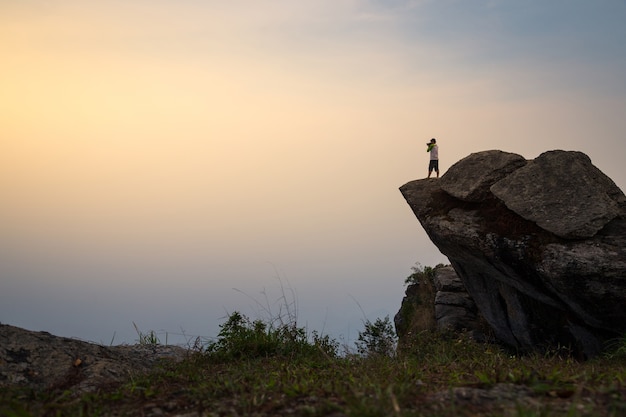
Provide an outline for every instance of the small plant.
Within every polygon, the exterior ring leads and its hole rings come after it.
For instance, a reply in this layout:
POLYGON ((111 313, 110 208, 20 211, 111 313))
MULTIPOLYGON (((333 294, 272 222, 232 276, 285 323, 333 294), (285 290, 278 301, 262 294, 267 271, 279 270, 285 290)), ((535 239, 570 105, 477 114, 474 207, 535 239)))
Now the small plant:
POLYGON ((616 339, 613 341, 608 343, 606 357, 613 359, 626 359, 626 334, 621 337, 616 339))
POLYGON ((388 315, 383 319, 378 318, 373 324, 369 319, 365 323, 365 330, 359 333, 358 339, 356 343, 358 354, 365 356, 372 356, 376 355, 383 356, 393 356, 396 346, 397 338, 392 324, 388 315))
POLYGON ((207 354, 212 358, 229 361, 244 358, 248 359, 262 357, 287 356, 307 356, 323 354, 327 357, 333 357, 337 355, 338 344, 327 336, 321 337, 314 331, 313 336, 313 343, 309 342, 305 329, 289 324, 284 324, 274 327, 260 320, 252 321, 244 315, 236 311, 229 315, 225 323, 221 324, 217 340, 209 343, 206 348, 207 354))
POLYGON ((443 264, 439 264, 434 267, 427 266, 423 267, 418 261, 411 269, 413 273, 405 279, 405 285, 409 285, 418 284, 422 281, 427 280, 432 282, 435 276, 436 270, 445 266, 443 264))
POLYGON ((322 336, 316 331, 312 331, 312 340, 313 344, 322 354, 328 358, 336 358, 338 355, 340 343, 333 339, 332 339, 327 335, 322 336))
POLYGON ((134 326, 139 338, 137 342, 141 345, 154 346, 160 345, 160 341, 155 331, 151 330, 146 334, 140 331, 137 325, 133 321, 133 326, 134 326))

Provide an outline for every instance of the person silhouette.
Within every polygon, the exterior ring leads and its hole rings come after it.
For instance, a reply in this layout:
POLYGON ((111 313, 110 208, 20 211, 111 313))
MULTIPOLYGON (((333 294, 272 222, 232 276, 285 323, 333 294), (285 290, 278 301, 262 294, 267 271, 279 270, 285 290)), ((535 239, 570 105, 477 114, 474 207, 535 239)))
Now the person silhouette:
POLYGON ((436 177, 439 178, 438 150, 438 146, 435 138, 432 138, 428 144, 427 142, 427 150, 430 154, 430 160, 428 170, 428 178, 430 178, 433 171, 437 172, 436 173, 436 177))

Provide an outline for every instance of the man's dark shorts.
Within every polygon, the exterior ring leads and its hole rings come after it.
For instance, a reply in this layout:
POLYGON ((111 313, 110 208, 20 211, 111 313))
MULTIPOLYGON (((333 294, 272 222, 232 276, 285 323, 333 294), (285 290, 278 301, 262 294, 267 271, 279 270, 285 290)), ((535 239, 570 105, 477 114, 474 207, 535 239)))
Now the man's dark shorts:
POLYGON ((430 160, 429 167, 428 171, 430 172, 434 170, 435 171, 439 171, 438 162, 438 160, 430 160))

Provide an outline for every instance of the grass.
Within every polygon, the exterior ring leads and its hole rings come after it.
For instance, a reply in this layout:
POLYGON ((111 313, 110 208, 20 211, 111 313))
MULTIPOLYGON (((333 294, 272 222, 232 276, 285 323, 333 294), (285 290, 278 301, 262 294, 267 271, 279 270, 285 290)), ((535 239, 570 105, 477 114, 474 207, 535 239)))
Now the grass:
MULTIPOLYGON (((626 415, 626 336, 611 344, 607 354, 586 362, 579 362, 558 351, 545 355, 516 355, 496 345, 478 343, 469 339, 427 331, 416 332, 396 350, 389 318, 365 323, 365 330, 359 334, 360 348, 356 353, 345 349, 341 353, 339 343, 326 336, 297 327, 294 302, 288 302, 287 292, 283 289, 281 299, 284 306, 277 316, 273 315, 270 303, 259 304, 269 318, 262 320, 251 320, 238 312, 231 313, 221 325, 217 340, 196 344, 188 358, 178 364, 162 363, 147 374, 129 376, 125 382, 103 386, 95 392, 79 395, 69 390, 37 390, 10 386, 0 390, 0 417, 62 416, 218 416, 387 417, 501 417, 618 417, 626 415)), ((135 325, 141 345, 157 345, 161 343, 154 332, 143 333, 135 325)))
POLYGON ((0 416, 106 416, 139 415, 260 416, 440 416, 507 416, 526 417, 565 416, 569 417, 626 415, 626 357, 623 340, 617 343, 611 354, 586 362, 579 362, 556 354, 517 356, 498 347, 424 331, 399 353, 391 355, 338 354, 338 344, 326 337, 307 335, 289 323, 273 326, 263 322, 249 320, 239 313, 232 313, 222 327, 217 340, 200 348, 181 363, 160 366, 148 374, 134 377, 121 384, 105 387, 98 392, 76 397, 69 391, 47 392, 13 388, 0 392, 0 416), (505 397, 493 399, 479 397, 477 402, 468 397, 469 393, 498 386, 513 387, 513 393, 530 391, 532 395, 510 400, 505 397), (454 396, 458 389, 466 390, 464 395, 454 396))
MULTIPOLYGON (((133 325, 138 335, 137 342, 141 345, 155 346, 161 344, 161 342, 156 333, 156 332, 152 330, 147 333, 143 333, 133 321, 133 325)), ((167 336, 165 345, 167 345, 167 336)))

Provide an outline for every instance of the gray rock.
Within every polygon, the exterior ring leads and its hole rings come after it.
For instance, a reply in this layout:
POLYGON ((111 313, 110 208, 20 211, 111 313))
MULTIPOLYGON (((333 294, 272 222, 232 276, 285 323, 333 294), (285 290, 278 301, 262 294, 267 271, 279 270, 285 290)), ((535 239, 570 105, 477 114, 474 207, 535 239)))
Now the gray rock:
POLYGON ((456 273, 452 267, 448 266, 449 267, 438 268, 435 275, 434 282, 435 287, 438 292, 463 293, 466 294, 465 288, 461 280, 456 273))
POLYGON ((461 292, 450 292, 438 291, 435 297, 434 304, 435 302, 435 308, 442 305, 459 307, 469 311, 475 311, 476 307, 473 300, 465 291, 461 292))
POLYGON ((525 386, 505 383, 498 383, 488 388, 468 387, 453 387, 447 390, 428 395, 427 399, 428 403, 441 404, 454 404, 462 410, 470 409, 474 410, 480 408, 483 412, 469 415, 518 415, 520 407, 532 409, 540 409, 540 402, 536 399, 537 394, 530 388, 525 386))
POLYGON ((435 311, 437 323, 437 330, 444 333, 451 332, 456 332, 463 333, 468 330, 465 326, 472 321, 476 320, 475 314, 468 314, 468 311, 462 307, 451 305, 437 304, 439 305, 435 305, 435 311))
POLYGON ((75 393, 80 393, 93 391, 104 385, 126 381, 130 376, 148 372, 158 363, 165 361, 179 361, 191 354, 188 350, 178 346, 150 345, 124 345, 107 347, 74 339, 55 336, 46 332, 35 332, 8 325, 0 324, 0 386, 19 385, 40 389, 70 389, 75 393))
MULTIPOLYGON (((480 331, 481 326, 478 319, 476 306, 473 299, 468 294, 461 280, 451 266, 436 269, 434 280, 434 285, 437 290, 434 301, 435 311, 435 317, 437 328, 440 332, 446 332, 453 331, 461 333, 473 332, 475 333, 480 331)), ((476 333, 471 336, 476 338, 476 333)))
POLYGON ((540 227, 561 237, 574 239, 591 237, 621 213, 619 204, 624 202, 623 194, 616 192, 616 185, 591 163, 590 159, 584 154, 579 152, 551 151, 543 154, 491 186, 491 192, 505 203, 507 207, 525 219, 537 223, 540 227))
MULTIPOLYGON (((517 349, 528 351, 545 351, 560 346, 568 347, 577 357, 591 357, 598 354, 606 342, 626 333, 626 198, 619 188, 581 153, 557 151, 546 153, 504 176, 490 187, 493 194, 482 194, 482 200, 469 202, 455 196, 439 185, 444 181, 416 180, 404 185, 399 189, 429 237, 442 253, 447 256, 482 317, 488 322, 498 340, 517 349)), ((471 178, 474 164, 457 164, 443 176, 449 178, 471 178)), ((475 180, 480 184, 462 186, 467 189, 485 189, 482 177, 475 180)))
POLYGON ((490 188, 492 185, 512 172, 525 165, 527 162, 522 156, 497 150, 474 153, 456 163, 441 177, 440 185, 442 190, 454 197, 464 201, 473 202, 479 201, 485 198, 490 192, 490 188))
POLYGON ((451 266, 436 267, 432 282, 421 282, 412 284, 408 287, 399 312, 395 315, 394 320, 396 331, 400 338, 405 339, 411 334, 415 334, 425 330, 444 332, 455 332, 468 335, 473 338, 483 340, 487 338, 484 327, 483 321, 477 313, 477 308, 473 300, 467 292, 461 280, 451 266))

